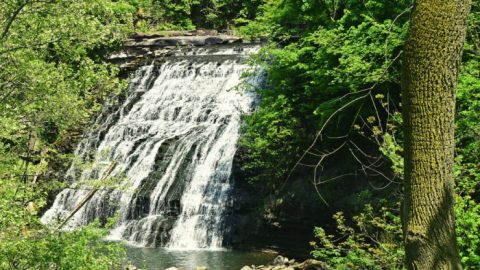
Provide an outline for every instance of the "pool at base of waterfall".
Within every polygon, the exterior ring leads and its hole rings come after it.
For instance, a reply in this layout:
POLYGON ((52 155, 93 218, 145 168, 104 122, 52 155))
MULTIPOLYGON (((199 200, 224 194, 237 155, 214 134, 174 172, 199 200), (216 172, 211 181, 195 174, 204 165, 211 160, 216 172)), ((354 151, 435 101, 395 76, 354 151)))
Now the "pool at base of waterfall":
POLYGON ((211 251, 207 250, 189 251, 183 251, 169 250, 161 248, 140 248, 127 246, 127 255, 129 260, 138 268, 152 270, 164 270, 170 267, 184 268, 186 270, 194 270, 200 266, 204 266, 211 270, 239 270, 246 265, 264 265, 272 262, 276 254, 260 252, 249 252, 230 250, 211 251))

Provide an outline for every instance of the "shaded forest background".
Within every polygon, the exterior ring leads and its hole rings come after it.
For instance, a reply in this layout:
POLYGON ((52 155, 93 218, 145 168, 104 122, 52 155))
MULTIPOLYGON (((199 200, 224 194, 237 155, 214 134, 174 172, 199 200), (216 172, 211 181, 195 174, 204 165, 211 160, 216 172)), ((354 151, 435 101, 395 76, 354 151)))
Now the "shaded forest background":
MULTIPOLYGON (((325 261, 337 269, 403 269, 403 254, 400 218, 400 203, 402 195, 403 144, 400 94, 403 46, 407 33, 412 1, 369 0, 365 1, 335 0, 124 0, 120 1, 98 0, 61 1, 57 0, 4 0, 0 5, 0 209, 0 269, 49 269, 53 263, 59 269, 109 269, 123 264, 124 251, 121 246, 100 241, 106 231, 95 224, 79 231, 64 233, 49 230, 39 223, 39 215, 58 190, 66 186, 60 173, 72 160, 72 150, 91 119, 111 97, 124 93, 128 81, 119 79, 117 67, 107 62, 105 56, 121 47, 123 41, 134 31, 145 32, 171 30, 213 29, 242 36, 246 39, 266 41, 266 46, 251 59, 252 64, 262 66, 268 74, 268 87, 258 90, 262 100, 257 111, 246 117, 239 153, 243 162, 242 173, 254 189, 265 195, 264 212, 272 211, 285 201, 285 187, 289 181, 310 181, 320 205, 341 210, 326 224, 312 230, 312 256, 325 261), (340 204, 336 199, 342 186, 349 186, 348 195, 340 204)), ((472 7, 457 94, 456 151, 457 232, 463 268, 477 270, 480 266, 480 186, 480 3, 475 1, 472 7)))

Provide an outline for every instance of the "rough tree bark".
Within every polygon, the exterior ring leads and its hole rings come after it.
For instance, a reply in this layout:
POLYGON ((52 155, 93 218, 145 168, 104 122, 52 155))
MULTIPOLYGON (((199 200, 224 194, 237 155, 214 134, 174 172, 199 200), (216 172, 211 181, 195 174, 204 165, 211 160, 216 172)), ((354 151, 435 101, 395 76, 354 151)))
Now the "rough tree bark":
POLYGON ((403 219, 404 236, 406 253, 406 264, 409 269, 429 270, 446 269, 461 269, 456 242, 454 214, 454 182, 453 178, 455 93, 462 52, 466 33, 467 19, 471 5, 471 0, 417 0, 411 18, 410 27, 405 49, 404 70, 404 86, 402 96, 405 139, 405 193, 403 219))

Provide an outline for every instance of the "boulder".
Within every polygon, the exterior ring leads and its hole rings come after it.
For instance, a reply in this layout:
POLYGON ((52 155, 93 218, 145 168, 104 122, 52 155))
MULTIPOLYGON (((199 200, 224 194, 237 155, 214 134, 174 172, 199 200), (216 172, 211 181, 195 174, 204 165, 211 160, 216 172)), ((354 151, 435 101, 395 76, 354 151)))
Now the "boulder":
POLYGON ((279 255, 274 259, 273 264, 275 266, 279 266, 283 265, 288 264, 289 260, 289 259, 280 255, 279 255))
POLYGON ((279 265, 275 266, 272 268, 270 269, 273 270, 296 270, 292 267, 283 265, 279 265))
POLYGON ((300 269, 305 270, 325 270, 329 269, 327 264, 323 262, 317 260, 311 259, 309 259, 300 264, 300 269))
POLYGON ((299 263, 294 260, 289 260, 288 258, 278 255, 274 260, 271 265, 263 266, 264 265, 257 266, 251 265, 253 266, 245 266, 240 270, 326 270, 330 269, 326 263, 313 259, 309 259, 301 263, 299 263))
POLYGON ((210 45, 219 44, 226 42, 228 40, 218 37, 214 36, 216 37, 209 37, 204 40, 204 44, 206 45, 210 45))

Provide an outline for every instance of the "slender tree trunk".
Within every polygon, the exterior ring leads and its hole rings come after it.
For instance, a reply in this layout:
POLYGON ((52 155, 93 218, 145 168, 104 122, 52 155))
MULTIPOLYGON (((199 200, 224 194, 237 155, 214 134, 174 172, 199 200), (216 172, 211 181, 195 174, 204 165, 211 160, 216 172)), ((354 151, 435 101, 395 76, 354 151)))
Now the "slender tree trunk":
POLYGON ((405 138, 405 193, 403 222, 406 253, 406 264, 409 269, 427 270, 448 269, 461 269, 456 242, 454 214, 454 182, 453 178, 455 93, 459 68, 466 33, 467 19, 471 5, 471 0, 417 0, 411 18, 409 33, 405 49, 404 76, 404 87, 402 96, 405 138))

